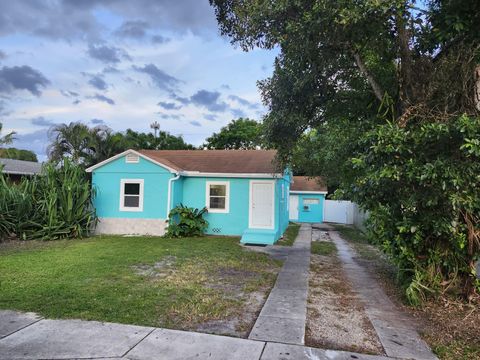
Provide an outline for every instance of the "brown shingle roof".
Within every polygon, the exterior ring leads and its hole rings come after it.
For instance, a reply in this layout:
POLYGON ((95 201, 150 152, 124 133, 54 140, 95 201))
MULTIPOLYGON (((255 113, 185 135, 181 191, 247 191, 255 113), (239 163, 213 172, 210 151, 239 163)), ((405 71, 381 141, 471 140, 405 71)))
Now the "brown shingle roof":
POLYGON ((278 173, 274 163, 276 152, 275 150, 140 150, 139 152, 148 157, 167 166, 179 171, 195 171, 209 173, 235 173, 239 174, 244 173, 253 174, 257 173, 266 174, 278 173))
POLYGON ((321 177, 294 176, 293 177, 293 183, 290 188, 291 191, 327 191, 327 187, 324 181, 321 177))

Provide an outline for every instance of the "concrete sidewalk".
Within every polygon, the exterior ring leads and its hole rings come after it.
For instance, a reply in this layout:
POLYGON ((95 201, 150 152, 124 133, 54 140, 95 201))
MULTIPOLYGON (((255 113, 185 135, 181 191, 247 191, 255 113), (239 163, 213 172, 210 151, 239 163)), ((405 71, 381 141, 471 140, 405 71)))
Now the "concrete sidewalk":
POLYGON ((385 357, 373 356, 337 351, 310 348, 296 345, 276 343, 181 331, 138 326, 77 320, 54 320, 42 319, 34 314, 9 311, 0 311, 0 360, 31 359, 107 359, 154 360, 160 359, 171 360, 197 359, 228 360, 312 360, 346 360, 357 359, 361 360, 390 359, 385 357))
POLYGON ((310 253, 312 230, 310 224, 302 224, 299 233, 277 278, 275 285, 265 303, 249 336, 249 339, 268 341, 300 345, 304 345, 308 288, 309 269, 310 263, 310 253))

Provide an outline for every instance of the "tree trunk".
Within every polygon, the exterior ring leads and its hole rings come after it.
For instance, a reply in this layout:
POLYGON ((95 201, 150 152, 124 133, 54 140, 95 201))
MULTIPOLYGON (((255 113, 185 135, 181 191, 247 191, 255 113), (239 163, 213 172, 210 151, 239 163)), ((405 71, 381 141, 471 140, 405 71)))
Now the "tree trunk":
POLYGON ((381 87, 377 82, 373 76, 371 74, 366 67, 366 66, 360 56, 357 52, 353 52, 353 56, 358 67, 361 73, 365 76, 371 87, 375 95, 380 102, 383 100, 384 93, 381 87))
POLYGON ((475 81, 474 104, 477 111, 480 111, 480 64, 478 64, 475 69, 475 81))
POLYGON ((403 114, 407 107, 411 104, 415 97, 413 93, 414 83, 413 85, 412 71, 413 63, 409 44, 410 38, 410 34, 407 28, 407 24, 403 14, 398 12, 395 14, 395 20, 397 33, 398 55, 400 60, 399 67, 399 90, 400 114, 403 114))

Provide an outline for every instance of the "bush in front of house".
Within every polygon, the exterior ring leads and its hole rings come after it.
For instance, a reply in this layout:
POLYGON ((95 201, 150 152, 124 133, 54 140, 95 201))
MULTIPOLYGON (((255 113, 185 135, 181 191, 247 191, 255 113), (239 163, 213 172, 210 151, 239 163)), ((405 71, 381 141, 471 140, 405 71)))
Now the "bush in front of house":
POLYGON ((187 207, 181 204, 171 210, 169 214, 169 224, 167 230, 166 237, 172 237, 176 238, 181 237, 203 236, 208 226, 208 222, 203 217, 204 214, 208 212, 207 208, 199 209, 187 207))
POLYGON ((34 239, 51 240, 65 238, 75 238, 89 235, 96 222, 95 212, 92 203, 93 193, 84 169, 65 158, 61 167, 56 167, 51 164, 45 165, 41 175, 30 178, 25 178, 18 184, 13 184, 7 181, 5 177, 0 174, 0 239, 15 238, 26 240, 34 239))

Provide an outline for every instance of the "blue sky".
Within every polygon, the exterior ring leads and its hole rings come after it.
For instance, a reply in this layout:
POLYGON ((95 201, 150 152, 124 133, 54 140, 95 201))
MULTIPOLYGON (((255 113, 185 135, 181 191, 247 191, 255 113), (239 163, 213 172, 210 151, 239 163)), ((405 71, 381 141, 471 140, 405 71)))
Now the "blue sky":
POLYGON ((18 135, 13 146, 33 150, 44 160, 48 139, 48 130, 53 124, 81 121, 89 125, 106 125, 119 132, 131 128, 138 131, 150 131, 149 124, 156 120, 161 124, 161 129, 183 137, 188 142, 198 145, 208 136, 234 118, 245 116, 259 120, 266 110, 262 104, 256 82, 271 75, 276 51, 255 50, 247 53, 232 46, 227 39, 220 37, 213 10, 206 0, 184 0, 180 1, 160 0, 49 0, 23 1, 0 0, 0 121, 4 126, 4 132, 16 131, 18 135))

